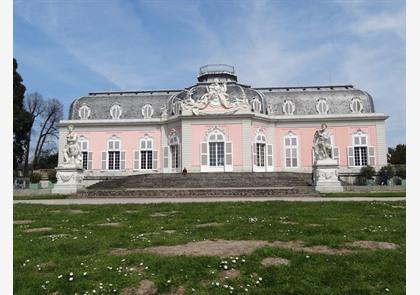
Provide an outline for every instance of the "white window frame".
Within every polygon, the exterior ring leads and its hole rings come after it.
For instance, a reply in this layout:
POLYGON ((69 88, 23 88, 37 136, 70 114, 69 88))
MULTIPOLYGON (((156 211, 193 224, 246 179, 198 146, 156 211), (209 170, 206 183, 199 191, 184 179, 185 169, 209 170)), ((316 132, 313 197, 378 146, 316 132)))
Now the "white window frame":
POLYGON ((107 170, 115 171, 119 171, 122 170, 122 152, 121 139, 117 138, 116 136, 112 136, 107 142, 106 162, 106 166, 107 170), (109 152, 119 152, 119 162, 118 169, 115 169, 115 164, 117 163, 114 158, 113 165, 113 169, 110 169, 109 152), (117 143, 117 148, 116 146, 117 143))
POLYGON ((176 172, 180 170, 181 165, 180 160, 180 142, 179 137, 175 134, 173 134, 169 139, 169 152, 170 156, 168 158, 168 167, 172 172, 176 172), (173 159, 174 161, 174 156, 172 153, 172 147, 175 147, 173 146, 177 146, 177 155, 176 160, 178 163, 178 167, 172 167, 174 166, 173 159))
POLYGON ((112 119, 120 119, 120 118, 122 114, 122 107, 118 104, 114 104, 110 109, 110 114, 112 119), (117 113, 114 113, 115 112, 117 113))
POLYGON ((254 149, 256 149, 253 153, 253 157, 255 153, 255 162, 253 158, 253 170, 255 172, 265 172, 267 169, 267 141, 266 136, 265 134, 261 132, 257 132, 257 133, 254 140, 254 149), (258 165, 260 161, 261 164, 261 152, 263 152, 263 158, 262 160, 264 165, 258 165), (259 149, 259 145, 261 148, 261 144, 263 149, 262 151, 260 147, 259 149))
POLYGON ((374 157, 374 155, 370 156, 369 150, 374 147, 369 147, 369 141, 368 134, 360 130, 356 131, 358 132, 352 134, 352 144, 351 148, 353 153, 353 161, 354 165, 350 165, 350 160, 348 160, 348 166, 351 167, 364 167, 370 164, 370 157, 374 157), (356 164, 356 157, 355 148, 366 148, 366 165, 363 165, 363 159, 362 154, 360 151, 358 160, 359 161, 359 165, 356 164))
POLYGON ((290 100, 285 100, 282 107, 283 111, 284 114, 289 116, 294 115, 295 109, 295 104, 290 100))
POLYGON ((141 138, 139 144, 139 170, 143 171, 148 170, 153 170, 153 164, 154 158, 153 154, 154 152, 153 148, 154 146, 154 142, 153 138, 149 136, 144 136, 146 137, 141 138), (145 168, 142 168, 142 151, 146 151, 146 155, 145 168), (150 160, 149 159, 149 153, 150 151, 152 156, 150 160), (151 168, 147 167, 151 166, 151 168))
POLYGON ((141 111, 142 111, 143 118, 148 119, 152 118, 153 114, 154 114, 154 110, 151 104, 147 104, 143 106, 141 111))
POLYGON ((319 115, 324 115, 328 114, 329 110, 329 106, 326 99, 322 98, 318 99, 317 98, 316 105, 316 109, 319 115), (321 108, 323 104, 325 107, 325 109, 324 112, 321 108))
MULTIPOLYGON (((205 142, 200 142, 200 152, 201 172, 226 172, 233 171, 233 146, 232 142, 228 141, 226 136, 221 130, 217 129, 212 131, 208 134, 205 142), (210 143, 220 143, 221 141, 223 144, 223 165, 217 166, 210 166, 210 143), (202 156, 206 157, 206 165, 203 165, 202 160, 202 156), (206 150, 203 152, 203 145, 206 150)), ((218 152, 216 148, 216 162, 218 157, 218 152)))
POLYGON ((353 114, 354 113, 362 113, 364 107, 362 102, 360 98, 356 97, 354 97, 353 99, 352 97, 350 104, 350 108, 353 114), (360 108, 361 109, 357 109, 357 103, 359 104, 360 108))
POLYGON ((299 139, 297 135, 290 131, 284 135, 283 138, 283 165, 284 169, 296 169, 300 168, 300 148, 299 139), (287 157, 286 154, 287 154, 286 150, 289 149, 290 151, 291 166, 287 166, 287 160, 286 162, 287 157), (293 149, 297 150, 296 151, 296 166, 293 166, 293 159, 292 155, 293 153, 293 149), (292 141, 292 139, 296 139, 296 144, 295 146, 291 145, 292 141), (289 139, 289 145, 286 145, 286 139, 289 139))
POLYGON ((78 113, 79 117, 81 120, 85 120, 89 119, 91 112, 91 110, 89 106, 85 103, 84 102, 80 108, 79 107, 78 113))
POLYGON ((86 170, 88 169, 89 165, 89 161, 93 161, 91 160, 89 160, 89 156, 92 157, 92 155, 89 151, 89 141, 86 137, 82 136, 80 136, 78 142, 79 146, 82 156, 82 167, 86 170), (86 164, 85 162, 85 158, 83 153, 87 153, 86 156, 86 164))

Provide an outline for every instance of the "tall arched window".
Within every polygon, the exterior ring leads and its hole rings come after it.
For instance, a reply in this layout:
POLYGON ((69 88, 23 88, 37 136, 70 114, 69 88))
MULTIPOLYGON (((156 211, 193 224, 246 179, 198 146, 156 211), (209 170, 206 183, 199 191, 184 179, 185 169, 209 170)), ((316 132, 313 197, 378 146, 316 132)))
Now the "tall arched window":
POLYGON ((368 146, 368 135, 359 129, 357 132, 352 135, 352 146, 348 147, 348 166, 360 166, 375 165, 375 150, 373 146, 368 146))
POLYGON ((288 132, 284 137, 284 159, 285 167, 288 168, 294 168, 298 167, 299 163, 298 152, 299 148, 298 143, 298 138, 294 133, 290 132, 288 132))
POLYGON ((92 169, 92 152, 89 152, 89 143, 88 139, 83 136, 81 136, 78 141, 79 146, 81 151, 82 159, 82 165, 83 169, 92 169))
POLYGON ((171 156, 171 168, 176 170, 177 169, 179 168, 179 139, 177 135, 175 134, 170 137, 169 144, 171 156))
POLYGON ((122 109, 120 105, 118 104, 114 104, 110 109, 110 114, 113 120, 114 119, 119 119, 121 117, 122 113, 122 109))
POLYGON ((148 170, 153 169, 153 139, 148 136, 146 136, 140 140, 140 169, 143 170, 148 170))
POLYGON ((260 133, 258 133, 255 140, 255 147, 256 151, 255 152, 256 160, 255 162, 256 166, 260 167, 264 167, 266 165, 265 160, 266 140, 266 138, 264 134, 260 133))
POLYGON ((121 140, 117 137, 114 134, 107 142, 107 152, 102 152, 102 169, 115 170, 120 170, 125 169, 125 152, 121 152, 121 140))
POLYGON ((209 150, 209 166, 212 167, 219 167, 224 166, 225 146, 224 148, 225 140, 224 135, 220 132, 216 131, 211 134, 210 135, 208 140, 209 150))
POLYGON ((233 155, 232 142, 226 141, 226 136, 220 129, 216 128, 210 132, 207 137, 207 141, 200 143, 201 161, 201 171, 232 171, 233 167, 233 155))

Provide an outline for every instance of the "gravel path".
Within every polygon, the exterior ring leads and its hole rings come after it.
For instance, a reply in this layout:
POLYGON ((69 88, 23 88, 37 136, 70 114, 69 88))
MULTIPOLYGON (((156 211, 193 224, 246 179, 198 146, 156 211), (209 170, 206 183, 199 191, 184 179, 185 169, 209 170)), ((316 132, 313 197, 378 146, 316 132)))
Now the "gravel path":
POLYGON ((405 201, 406 197, 351 197, 333 198, 311 197, 257 197, 253 198, 227 197, 220 198, 216 197, 214 198, 103 198, 81 199, 60 199, 38 200, 15 200, 14 204, 22 203, 29 204, 60 205, 77 205, 90 204, 94 205, 113 204, 141 204, 164 203, 190 203, 213 202, 248 202, 277 201, 302 202, 328 202, 335 201, 340 202, 379 201, 383 201, 387 202, 392 201, 405 201))

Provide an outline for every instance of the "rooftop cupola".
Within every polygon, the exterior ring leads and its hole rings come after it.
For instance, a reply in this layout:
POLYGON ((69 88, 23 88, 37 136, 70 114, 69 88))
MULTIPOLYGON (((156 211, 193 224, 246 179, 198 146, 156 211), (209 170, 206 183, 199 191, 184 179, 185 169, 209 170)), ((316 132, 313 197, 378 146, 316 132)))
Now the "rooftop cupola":
POLYGON ((237 77, 235 74, 234 67, 229 65, 223 64, 211 64, 200 67, 198 78, 198 82, 207 83, 211 83, 216 81, 216 80, 220 82, 237 82, 237 77))

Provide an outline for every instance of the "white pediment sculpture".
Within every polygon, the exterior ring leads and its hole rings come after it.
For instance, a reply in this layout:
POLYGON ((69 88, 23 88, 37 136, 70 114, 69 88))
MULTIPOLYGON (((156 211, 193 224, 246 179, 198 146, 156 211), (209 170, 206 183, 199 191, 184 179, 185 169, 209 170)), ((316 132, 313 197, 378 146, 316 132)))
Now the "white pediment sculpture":
POLYGON ((247 99, 243 98, 231 97, 227 92, 227 86, 225 82, 221 83, 220 84, 216 78, 215 82, 208 86, 206 86, 207 92, 195 101, 192 97, 194 92, 194 88, 188 90, 186 99, 182 101, 182 106, 183 114, 185 110, 186 111, 191 111, 195 115, 207 114, 216 113, 234 113, 240 110, 249 111, 251 107, 247 99))

